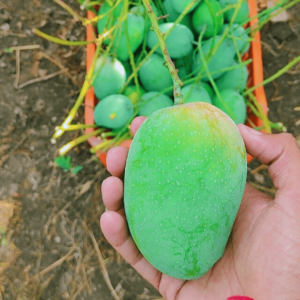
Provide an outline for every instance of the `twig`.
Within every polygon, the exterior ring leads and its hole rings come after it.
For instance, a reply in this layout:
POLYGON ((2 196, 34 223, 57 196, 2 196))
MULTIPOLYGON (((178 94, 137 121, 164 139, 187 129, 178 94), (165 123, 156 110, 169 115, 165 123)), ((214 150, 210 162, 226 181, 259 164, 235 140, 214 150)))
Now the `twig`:
POLYGON ((269 189, 271 188, 267 188, 263 186, 253 182, 249 182, 249 184, 255 188, 264 192, 266 192, 272 195, 273 196, 275 196, 276 192, 276 189, 273 188, 269 189))
POLYGON ((16 52, 16 76, 14 86, 16 88, 18 88, 18 86, 20 75, 20 49, 17 49, 16 52))
MULTIPOLYGON (((57 66, 62 70, 66 70, 66 68, 53 58, 49 56, 43 52, 40 52, 40 53, 42 56, 43 57, 51 62, 57 66)), ((81 86, 73 77, 68 71, 65 71, 65 73, 72 81, 76 86, 81 87, 81 86)))
POLYGON ((73 245, 67 254, 62 257, 51 265, 46 268, 40 272, 29 279, 29 281, 31 281, 43 276, 47 273, 55 268, 60 265, 71 256, 72 256, 72 254, 77 247, 76 245, 73 245))
POLYGON ((259 166, 251 171, 250 170, 250 174, 254 174, 258 172, 267 168, 267 166, 263 164, 259 166))
POLYGON ((97 254, 98 261, 103 275, 106 283, 110 290, 115 300, 120 300, 120 299, 113 287, 111 283, 107 269, 102 255, 95 238, 93 233, 89 230, 87 229, 91 238, 92 241, 97 254))
POLYGON ((63 69, 63 70, 50 74, 49 75, 34 79, 28 81, 18 86, 17 88, 20 89, 24 88, 24 87, 29 85, 32 84, 39 82, 48 80, 56 76, 66 72, 69 69, 63 69))
POLYGON ((52 0, 55 2, 63 8, 68 12, 76 19, 82 22, 86 21, 85 20, 85 18, 83 18, 78 14, 69 6, 67 4, 60 0, 52 0))
POLYGON ((174 64, 169 55, 169 54, 164 38, 165 35, 162 33, 160 29, 157 21, 158 19, 155 15, 150 4, 149 0, 143 0, 143 2, 152 25, 153 30, 158 40, 159 45, 164 58, 165 64, 167 67, 169 71, 173 81, 174 89, 174 99, 175 105, 182 104, 183 104, 183 97, 181 91, 181 87, 183 84, 178 75, 178 70, 176 69, 174 64))
POLYGON ((18 46, 10 47, 9 49, 13 51, 20 50, 30 50, 39 49, 40 47, 40 45, 26 45, 22 46, 18 46))
POLYGON ((0 160, 0 168, 10 156, 22 145, 29 136, 30 135, 30 131, 27 131, 19 143, 16 145, 15 146, 7 155, 3 156, 0 160))

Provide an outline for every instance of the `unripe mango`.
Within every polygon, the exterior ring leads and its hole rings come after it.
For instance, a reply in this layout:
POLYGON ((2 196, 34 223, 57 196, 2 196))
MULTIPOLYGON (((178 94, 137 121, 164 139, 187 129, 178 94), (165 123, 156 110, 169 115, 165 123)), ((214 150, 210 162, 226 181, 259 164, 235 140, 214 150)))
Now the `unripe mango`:
POLYGON ((177 278, 186 279, 194 279, 203 276, 216 262, 223 254, 241 201, 245 186, 247 168, 245 147, 241 136, 234 122, 219 109, 210 104, 201 102, 197 102, 165 108, 155 112, 142 124, 134 138, 130 149, 125 169, 124 196, 125 212, 131 234, 137 246, 146 259, 156 268, 164 273, 177 278))

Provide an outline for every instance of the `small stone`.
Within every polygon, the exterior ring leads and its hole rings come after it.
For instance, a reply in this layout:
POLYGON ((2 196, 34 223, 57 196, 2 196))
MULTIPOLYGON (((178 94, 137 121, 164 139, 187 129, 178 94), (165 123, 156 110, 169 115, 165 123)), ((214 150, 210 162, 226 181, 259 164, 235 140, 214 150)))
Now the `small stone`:
POLYGON ((54 242, 58 244, 61 242, 61 238, 59 236, 55 236, 57 237, 54 237, 54 242))

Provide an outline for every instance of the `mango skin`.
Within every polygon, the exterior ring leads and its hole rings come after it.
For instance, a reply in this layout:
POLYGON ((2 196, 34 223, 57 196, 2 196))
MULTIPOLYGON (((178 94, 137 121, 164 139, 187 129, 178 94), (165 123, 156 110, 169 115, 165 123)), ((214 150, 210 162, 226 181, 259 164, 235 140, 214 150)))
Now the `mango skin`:
POLYGON ((232 120, 219 109, 210 104, 202 102, 196 102, 162 109, 152 114, 141 126, 134 138, 130 148, 125 170, 124 193, 125 211, 131 234, 138 248, 148 261, 160 271, 173 277, 184 279, 195 279, 204 275, 216 262, 223 254, 229 236, 241 201, 245 186, 247 168, 245 147, 241 136, 232 120))

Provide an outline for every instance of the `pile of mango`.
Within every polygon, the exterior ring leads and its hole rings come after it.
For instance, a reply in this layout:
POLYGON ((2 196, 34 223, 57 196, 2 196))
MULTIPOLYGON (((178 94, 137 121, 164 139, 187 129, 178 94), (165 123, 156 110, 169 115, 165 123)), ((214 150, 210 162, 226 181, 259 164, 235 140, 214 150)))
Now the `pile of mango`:
MULTIPOLYGON (((182 88, 183 102, 205 102, 213 104, 231 117, 236 124, 245 122, 246 116, 246 105, 242 93, 246 86, 248 78, 247 68, 242 62, 243 55, 248 51, 250 44, 250 38, 244 27, 249 15, 248 1, 228 0, 198 0, 190 10, 179 22, 175 23, 186 7, 191 4, 192 0, 159 0, 150 2, 152 9, 159 20, 159 27, 162 33, 168 33, 165 40, 170 57, 178 70, 178 75, 184 83, 182 88)), ((93 85, 96 96, 100 101, 94 112, 94 118, 97 125, 116 130, 126 126, 135 115, 148 116, 160 109, 173 106, 173 84, 171 76, 166 66, 155 34, 151 29, 151 23, 141 0, 135 5, 124 6, 125 1, 104 1, 99 10, 99 19, 97 25, 98 33, 102 34, 115 27, 109 37, 104 40, 104 47, 110 47, 106 55, 101 55, 97 62, 94 72, 96 76, 93 85), (149 57, 148 53, 155 47, 155 51, 149 57), (133 69, 137 69, 136 76, 132 76, 133 69), (128 82, 129 75, 133 79, 128 82)))

